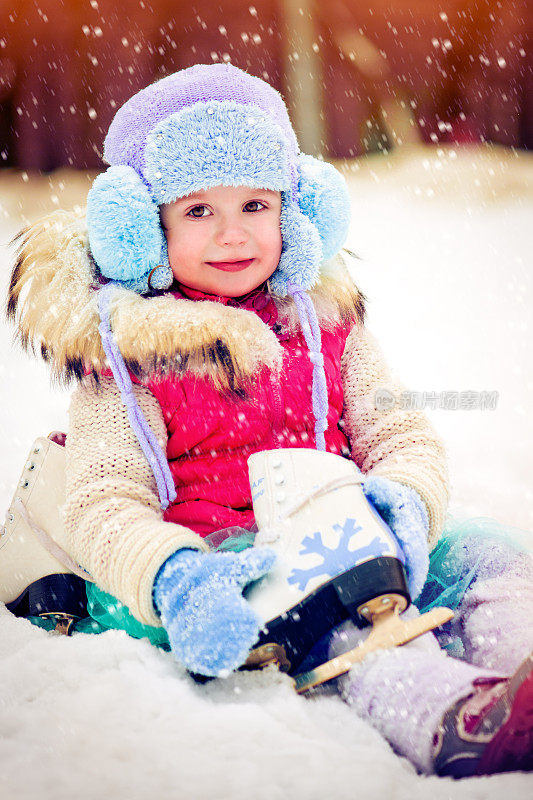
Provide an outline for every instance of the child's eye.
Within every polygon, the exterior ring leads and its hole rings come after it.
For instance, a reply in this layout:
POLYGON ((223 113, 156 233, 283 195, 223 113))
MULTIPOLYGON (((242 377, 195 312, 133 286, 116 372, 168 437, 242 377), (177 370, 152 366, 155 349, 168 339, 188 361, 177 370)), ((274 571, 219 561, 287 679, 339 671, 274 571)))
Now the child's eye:
POLYGON ((265 204, 260 201, 253 200, 255 201, 248 201, 243 208, 244 211, 251 212, 255 212, 261 210, 261 208, 266 208, 265 204))
POLYGON ((199 218, 210 215, 211 212, 209 210, 205 205, 198 205, 188 210, 187 215, 195 218, 199 218))

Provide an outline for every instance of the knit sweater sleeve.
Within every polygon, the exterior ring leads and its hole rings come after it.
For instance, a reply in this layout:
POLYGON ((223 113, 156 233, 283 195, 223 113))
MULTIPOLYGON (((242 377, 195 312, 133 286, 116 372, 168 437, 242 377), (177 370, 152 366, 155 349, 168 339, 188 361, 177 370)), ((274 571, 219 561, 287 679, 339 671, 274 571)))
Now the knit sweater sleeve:
MULTIPOLYGON (((74 391, 69 412, 69 429, 66 445, 66 500, 64 516, 68 547, 71 554, 90 574, 99 587, 117 597, 143 623, 157 626, 161 624, 153 608, 152 595, 153 582, 160 567, 168 557, 181 548, 208 549, 200 536, 183 526, 163 521, 155 479, 131 427, 116 384, 109 378, 102 378, 98 388, 88 378, 74 391)), ((133 390, 142 412, 162 447, 166 448, 167 434, 159 403, 147 388, 135 384, 133 390)))
POLYGON ((344 401, 343 423, 351 446, 352 458, 364 473, 385 477, 409 486, 418 492, 425 503, 430 521, 429 544, 433 545, 441 535, 448 501, 448 481, 446 455, 443 444, 426 417, 421 411, 401 408, 400 398, 404 387, 393 377, 373 336, 361 325, 356 325, 349 334, 341 361, 344 401), (376 400, 376 393, 380 391, 385 401, 376 400))

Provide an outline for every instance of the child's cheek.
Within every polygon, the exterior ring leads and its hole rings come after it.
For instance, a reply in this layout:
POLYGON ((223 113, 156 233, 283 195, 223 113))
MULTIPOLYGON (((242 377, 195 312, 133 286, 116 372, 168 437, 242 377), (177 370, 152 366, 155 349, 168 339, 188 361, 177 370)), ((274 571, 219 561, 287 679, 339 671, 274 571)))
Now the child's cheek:
POLYGON ((273 259, 277 264, 281 256, 282 248, 282 242, 281 231, 278 226, 272 233, 269 244, 273 259))
POLYGON ((166 236, 169 264, 173 270, 179 266, 180 258, 180 250, 178 245, 178 241, 176 236, 173 232, 167 231, 166 236))

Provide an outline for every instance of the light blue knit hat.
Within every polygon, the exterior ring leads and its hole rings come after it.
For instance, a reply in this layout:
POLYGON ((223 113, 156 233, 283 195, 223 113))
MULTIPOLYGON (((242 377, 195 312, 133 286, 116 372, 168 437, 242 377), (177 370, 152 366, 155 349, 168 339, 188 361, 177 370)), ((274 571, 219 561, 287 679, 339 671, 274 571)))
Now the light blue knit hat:
POLYGON ((159 221, 159 205, 217 185, 272 189, 282 193, 281 229, 282 251, 279 265, 270 279, 271 292, 285 297, 289 284, 305 291, 317 283, 321 261, 331 258, 343 246, 349 225, 349 197, 344 179, 332 165, 301 153, 285 105, 279 93, 267 83, 229 64, 197 65, 164 78, 137 93, 121 107, 113 119, 104 143, 104 159, 112 166, 97 177, 88 195, 87 216, 90 252, 103 275, 142 294, 152 289, 167 289, 172 281, 165 238, 159 221))

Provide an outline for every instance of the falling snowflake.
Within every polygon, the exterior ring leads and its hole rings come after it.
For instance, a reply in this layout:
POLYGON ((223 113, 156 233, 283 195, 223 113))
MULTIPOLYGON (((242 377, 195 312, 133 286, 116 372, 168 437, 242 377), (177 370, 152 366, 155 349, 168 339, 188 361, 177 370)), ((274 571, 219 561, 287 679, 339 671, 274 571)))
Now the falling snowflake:
POLYGON ((367 545, 349 550, 349 544, 358 533, 364 529, 352 518, 347 518, 342 526, 338 524, 332 526, 340 535, 339 541, 336 547, 330 547, 325 544, 322 537, 322 532, 318 531, 302 539, 302 545, 299 555, 319 555, 323 562, 307 569, 293 569, 288 578, 288 583, 297 584, 299 591, 304 591, 309 581, 323 575, 332 578, 361 562, 370 558, 391 553, 391 543, 378 535, 367 545))

